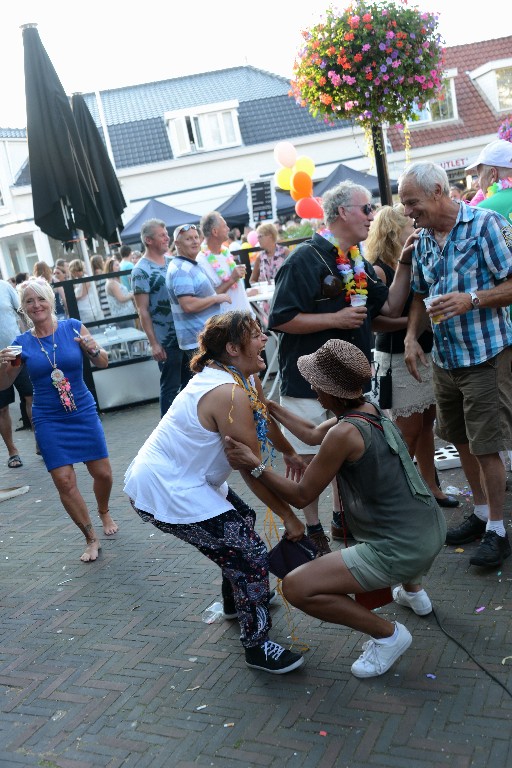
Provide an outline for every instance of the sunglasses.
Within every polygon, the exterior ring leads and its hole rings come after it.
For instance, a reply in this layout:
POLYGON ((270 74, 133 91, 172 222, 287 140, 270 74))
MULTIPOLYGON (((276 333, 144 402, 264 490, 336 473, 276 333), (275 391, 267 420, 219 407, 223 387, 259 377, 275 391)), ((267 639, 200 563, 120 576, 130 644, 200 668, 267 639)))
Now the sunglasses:
POLYGON ((352 205, 342 206, 345 208, 355 207, 360 209, 366 216, 369 216, 373 211, 372 205, 369 203, 366 204, 361 206, 362 205, 352 205))
POLYGON ((193 230, 198 231, 198 227, 196 225, 192 224, 184 224, 186 225, 181 225, 175 230, 174 235, 174 239, 176 240, 182 232, 186 232, 192 229, 193 230))

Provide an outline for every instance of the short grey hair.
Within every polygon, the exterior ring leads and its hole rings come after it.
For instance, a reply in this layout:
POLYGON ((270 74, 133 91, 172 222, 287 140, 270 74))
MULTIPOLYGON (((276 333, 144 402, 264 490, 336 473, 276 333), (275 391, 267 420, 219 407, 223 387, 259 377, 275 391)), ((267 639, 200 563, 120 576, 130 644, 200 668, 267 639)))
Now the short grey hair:
POLYGON ((219 223, 222 214, 217 211, 213 211, 204 215, 201 220, 200 225, 200 229, 205 239, 211 236, 213 230, 219 223))
POLYGON ((447 174, 443 168, 435 163, 427 162, 415 162, 406 168, 397 181, 399 190, 406 180, 412 179, 427 196, 433 196, 437 185, 441 186, 443 195, 449 196, 450 188, 450 184, 447 174))
POLYGON ((150 238, 154 237, 156 230, 167 227, 164 221, 154 218, 148 220, 144 222, 141 228, 140 236, 142 244, 146 247, 146 238, 150 238))
POLYGON ((354 194, 362 193, 370 203, 372 196, 368 189, 349 180, 345 180, 326 192, 323 196, 322 203, 324 214, 325 223, 328 225, 336 220, 339 215, 339 207, 346 207, 351 204, 354 194))

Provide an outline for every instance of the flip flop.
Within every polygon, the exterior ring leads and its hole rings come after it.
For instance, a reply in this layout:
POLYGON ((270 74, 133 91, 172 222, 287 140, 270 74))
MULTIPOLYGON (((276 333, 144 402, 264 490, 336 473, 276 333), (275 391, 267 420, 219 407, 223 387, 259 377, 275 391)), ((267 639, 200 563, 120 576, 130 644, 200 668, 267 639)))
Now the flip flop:
POLYGON ((10 456, 8 460, 7 464, 9 468, 19 468, 23 466, 23 462, 18 454, 13 454, 15 455, 10 456))

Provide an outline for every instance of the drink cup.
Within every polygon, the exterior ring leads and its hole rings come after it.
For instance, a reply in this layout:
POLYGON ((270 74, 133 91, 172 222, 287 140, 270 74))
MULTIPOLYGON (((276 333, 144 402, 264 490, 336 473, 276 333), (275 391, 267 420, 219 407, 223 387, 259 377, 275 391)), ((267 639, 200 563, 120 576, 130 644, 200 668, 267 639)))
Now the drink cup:
MULTIPOLYGON (((429 314, 430 318, 433 324, 438 324, 445 319, 442 313, 434 315, 429 314)), ((427 297, 423 299, 426 308, 428 312, 431 305, 435 297, 427 297)))
POLYGON ((350 297, 350 302, 352 307, 366 306, 367 301, 367 297, 366 295, 358 294, 351 294, 350 297))
POLYGON ((17 356, 11 361, 11 366, 15 367, 19 367, 22 361, 21 357, 22 347, 19 345, 12 345, 7 347, 7 350, 12 354, 17 356))

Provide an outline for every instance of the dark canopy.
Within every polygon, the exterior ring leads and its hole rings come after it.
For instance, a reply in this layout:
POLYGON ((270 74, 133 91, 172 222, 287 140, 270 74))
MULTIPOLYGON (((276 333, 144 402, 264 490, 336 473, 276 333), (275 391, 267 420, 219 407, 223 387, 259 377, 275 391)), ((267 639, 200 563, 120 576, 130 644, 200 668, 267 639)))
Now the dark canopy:
POLYGON ((101 228, 97 233, 110 243, 119 242, 119 233, 123 226, 121 215, 127 206, 118 180, 101 136, 83 97, 77 93, 72 95, 72 110, 80 137, 97 185, 97 191, 95 195, 97 206, 100 212, 103 223, 101 228))
MULTIPOLYGON (((249 223, 249 211, 247 186, 243 185, 233 196, 217 207, 217 211, 222 214, 227 223, 233 226, 241 224, 243 225, 249 223)), ((295 203, 288 193, 276 190, 276 206, 278 215, 282 215, 294 212, 295 203)))
POLYGON ((58 240, 67 241, 75 238, 77 229, 83 230, 87 235, 94 235, 102 230, 103 222, 95 200, 97 186, 85 154, 68 99, 41 41, 35 25, 26 25, 23 29, 26 104, 27 108, 27 131, 31 182, 35 222, 44 233, 58 240))
MULTIPOLYGON (((354 183, 366 187, 375 197, 380 197, 378 177, 362 172, 354 170, 343 164, 339 164, 326 178, 314 184, 314 190, 313 195, 316 197, 322 197, 325 192, 345 180, 350 180, 354 183)), ((390 180, 392 192, 397 193, 397 184, 396 180, 390 180)))
POLYGON ((140 242, 140 231, 143 223, 148 220, 154 218, 164 221, 169 232, 172 236, 172 230, 181 224, 198 224, 201 217, 188 212, 183 211, 167 205, 155 199, 151 199, 126 225, 123 230, 122 237, 123 243, 130 244, 140 242))

